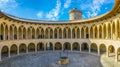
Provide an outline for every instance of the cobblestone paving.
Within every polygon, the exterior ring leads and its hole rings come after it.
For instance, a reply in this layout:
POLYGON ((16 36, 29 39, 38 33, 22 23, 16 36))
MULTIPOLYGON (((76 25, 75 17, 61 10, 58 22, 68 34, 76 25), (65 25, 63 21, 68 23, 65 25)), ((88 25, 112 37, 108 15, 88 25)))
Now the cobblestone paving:
POLYGON ((100 57, 98 56, 93 55, 86 53, 79 53, 71 52, 61 53, 61 56, 68 56, 69 60, 70 58, 70 63, 66 65, 59 65, 57 64, 57 60, 58 60, 60 56, 60 52, 40 52, 38 53, 32 53, 24 55, 16 56, 18 57, 13 57, 9 59, 5 60, 4 61, 0 63, 0 67, 102 67, 101 63, 100 62, 100 57))

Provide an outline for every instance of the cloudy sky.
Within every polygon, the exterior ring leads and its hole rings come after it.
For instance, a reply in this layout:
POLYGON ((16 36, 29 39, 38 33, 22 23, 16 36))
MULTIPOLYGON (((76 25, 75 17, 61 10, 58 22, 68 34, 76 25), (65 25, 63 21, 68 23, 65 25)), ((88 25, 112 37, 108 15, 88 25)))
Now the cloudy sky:
POLYGON ((107 12, 111 10, 114 5, 115 1, 116 0, 0 0, 0 10, 6 13, 22 18, 30 19, 41 20, 69 20, 69 14, 68 14, 70 9, 77 8, 77 9, 82 11, 82 16, 84 19, 87 18, 91 18, 97 16, 98 16, 107 12))

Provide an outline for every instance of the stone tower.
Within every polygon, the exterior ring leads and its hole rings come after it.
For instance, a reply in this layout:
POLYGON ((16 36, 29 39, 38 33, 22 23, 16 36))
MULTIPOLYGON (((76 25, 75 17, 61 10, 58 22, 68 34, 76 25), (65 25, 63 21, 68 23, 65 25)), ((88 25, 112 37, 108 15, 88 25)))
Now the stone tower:
POLYGON ((78 20, 82 19, 82 12, 76 8, 73 8, 73 9, 69 11, 69 19, 72 20, 78 20))

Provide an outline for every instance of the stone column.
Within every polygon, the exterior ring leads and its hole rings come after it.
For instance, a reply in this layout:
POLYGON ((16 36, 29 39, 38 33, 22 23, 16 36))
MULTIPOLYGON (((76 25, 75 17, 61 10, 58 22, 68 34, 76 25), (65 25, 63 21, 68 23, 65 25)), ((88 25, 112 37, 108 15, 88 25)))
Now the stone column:
POLYGON ((55 45, 53 45, 53 51, 55 51, 55 45))
POLYGON ((13 39, 14 41, 14 32, 15 34, 14 30, 14 26, 13 28, 13 35, 12 33, 13 37, 12 36, 13 39))
POLYGON ((23 38, 23 27, 22 29, 22 40, 23 38))
POLYGON ((118 62, 118 54, 116 49, 115 54, 115 62, 118 62))
POLYGON ((17 47, 17 55, 19 55, 19 47, 17 47))
POLYGON ((102 39, 104 39, 104 35, 105 37, 104 33, 105 35, 104 30, 103 26, 102 25, 102 39))
POLYGON ((115 23, 115 36, 116 34, 115 39, 118 39, 118 30, 117 25, 118 27, 117 22, 116 20, 115 23))
POLYGON ((46 43, 44 43, 44 51, 46 51, 46 43))
MULTIPOLYGON (((111 33, 110 31, 111 37, 110 39, 114 39, 113 34, 113 27, 111 23, 110 27, 111 25, 110 29, 111 27, 111 33)), ((108 34, 108 36, 109 36, 109 35, 108 34)))
POLYGON ((80 29, 80 40, 81 38, 81 27, 80 29))
POLYGON ((76 39, 78 35, 77 34, 77 29, 75 29, 75 37, 76 39))
POLYGON ((63 35, 64 33, 62 28, 62 40, 64 38, 63 35))
POLYGON ((91 49, 89 44, 89 53, 91 53, 91 49))
POLYGON ((37 45, 35 45, 35 52, 37 52, 37 45))
POLYGON ((73 50, 73 44, 70 45, 71 49, 71 53, 73 50))
POLYGON ((95 27, 93 27, 93 38, 95 38, 95 27))
POLYGON ((100 47, 98 45, 98 55, 100 55, 100 47))
POLYGON ((86 28, 84 28, 84 40, 86 37, 86 28))
MULTIPOLYGON (((108 39, 108 23, 106 26, 106 39, 108 39)), ((105 33, 105 32, 104 31, 104 33, 105 33)))
POLYGON ((82 50, 81 44, 80 43, 80 53, 82 50))
POLYGON ((8 49, 8 57, 10 58, 11 57, 10 54, 10 49, 8 49))
POLYGON ((52 37, 54 40, 54 33, 55 33, 53 28, 53 33, 52 37))
POLYGON ((106 48, 106 56, 109 57, 109 53, 108 46, 106 48))
POLYGON ((68 40, 68 28, 66 31, 67 35, 66 33, 66 37, 68 40))
POLYGON ((71 30, 71 40, 73 38, 73 34, 71 30))
POLYGON ((5 40, 5 29, 6 27, 4 25, 4 29, 3 33, 4 35, 3 36, 3 40, 5 40))
POLYGON ((17 27, 17 39, 19 39, 19 29, 17 27))
POLYGON ((0 51, 0 61, 2 61, 1 58, 2 57, 1 54, 1 48, 0 51))
POLYGON ((10 40, 10 28, 8 28, 8 40, 10 40))
POLYGON ((26 31, 26 38, 27 40, 29 36, 28 35, 28 29, 26 29, 25 33, 26 31))
POLYGON ((28 53, 28 44, 26 48, 26 53, 28 53))
POLYGON ((89 38, 91 38, 90 29, 91 28, 88 28, 89 34, 89 38))
POLYGON ((63 43, 62 45, 62 52, 64 50, 63 43))
POLYGON ((99 34, 100 36, 99 31, 99 27, 97 27, 97 32, 98 30, 97 35, 98 40, 99 38, 99 34))
POLYGON ((37 37, 37 33, 35 29, 35 39, 39 39, 37 37))

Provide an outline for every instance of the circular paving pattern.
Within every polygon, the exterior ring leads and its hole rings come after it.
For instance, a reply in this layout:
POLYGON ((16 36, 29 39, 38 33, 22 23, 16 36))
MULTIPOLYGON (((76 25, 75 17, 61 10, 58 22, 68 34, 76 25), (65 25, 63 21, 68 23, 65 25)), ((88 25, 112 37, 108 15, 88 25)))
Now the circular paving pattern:
POLYGON ((68 52, 69 53, 65 52, 63 52, 62 51, 61 56, 68 56, 69 60, 70 58, 70 63, 66 65, 61 65, 57 64, 57 60, 58 61, 60 56, 60 52, 40 52, 38 53, 32 53, 18 56, 10 58, 10 59, 5 60, 0 63, 0 67, 102 67, 101 63, 100 62, 100 57, 95 55, 93 55, 86 53, 82 53, 68 52))

